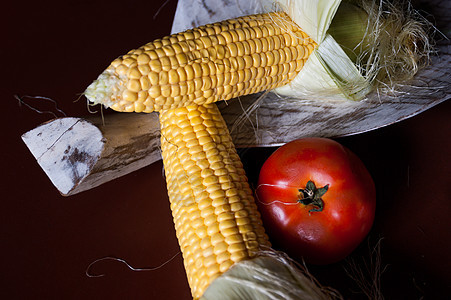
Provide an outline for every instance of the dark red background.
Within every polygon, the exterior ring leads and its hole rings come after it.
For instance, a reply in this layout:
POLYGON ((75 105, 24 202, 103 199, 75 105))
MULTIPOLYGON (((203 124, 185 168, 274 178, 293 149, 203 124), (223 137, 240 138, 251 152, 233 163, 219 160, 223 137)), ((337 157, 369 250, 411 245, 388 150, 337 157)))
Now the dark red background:
MULTIPOLYGON (((87 115, 85 100, 74 102, 85 88, 115 57, 156 38, 169 34, 176 5, 176 0, 164 1, 131 1, 16 1, 3 8, 0 27, 2 32, 1 55, 1 98, 3 105, 1 124, 2 146, 1 217, 1 262, 0 298, 8 299, 191 299, 180 254, 158 270, 135 273, 119 262, 103 261, 93 265, 92 273, 107 273, 103 278, 89 278, 84 274, 90 263, 102 257, 113 256, 123 259, 138 268, 159 266, 179 252, 167 199, 161 161, 88 192, 66 198, 60 196, 19 137, 24 133, 53 117, 48 114, 39 114, 18 103, 13 94, 46 96, 57 101, 60 108, 70 116, 87 115)), ((337 139, 361 157, 376 181, 378 196, 376 223, 368 239, 352 256, 356 260, 363 258, 369 260, 369 250, 381 237, 381 260, 386 269, 381 278, 381 288, 386 299, 441 299, 449 291, 451 279, 450 271, 451 159, 451 105, 449 101, 405 121, 367 133, 337 139)), ((323 283, 339 290, 348 299, 363 299, 356 284, 343 271, 348 262, 325 267, 310 267, 310 271, 323 283)), ((264 160, 274 148, 240 150, 243 161, 253 184, 264 160)), ((28 103, 42 110, 53 109, 51 104, 30 99, 28 103)))

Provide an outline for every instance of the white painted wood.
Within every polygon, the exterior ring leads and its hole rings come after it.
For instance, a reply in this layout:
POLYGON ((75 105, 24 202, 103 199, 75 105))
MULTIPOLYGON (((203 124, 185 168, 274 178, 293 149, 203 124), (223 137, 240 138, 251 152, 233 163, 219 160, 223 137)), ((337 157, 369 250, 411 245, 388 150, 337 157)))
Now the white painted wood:
POLYGON ((76 118, 61 118, 50 121, 24 134, 22 138, 41 167, 61 194, 67 196, 87 190, 146 166, 160 159, 159 142, 159 122, 156 114, 141 115, 118 114, 106 115, 104 123, 100 117, 76 118))
POLYGON ((74 187, 73 183, 81 181, 90 173, 92 166, 96 164, 104 147, 104 142, 100 130, 87 121, 79 118, 63 118, 46 123, 24 134, 22 138, 27 145, 37 161, 53 183, 62 194, 68 194, 74 187))

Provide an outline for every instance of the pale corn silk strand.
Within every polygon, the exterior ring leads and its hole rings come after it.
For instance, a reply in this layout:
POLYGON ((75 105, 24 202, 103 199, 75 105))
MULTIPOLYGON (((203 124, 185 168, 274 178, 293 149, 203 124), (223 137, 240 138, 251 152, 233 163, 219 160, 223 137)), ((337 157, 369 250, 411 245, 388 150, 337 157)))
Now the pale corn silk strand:
POLYGON ((155 13, 153 16, 153 19, 154 21, 163 9, 171 0, 166 0, 159 8, 155 13))
POLYGON ((363 41, 358 46, 364 49, 357 58, 357 64, 368 79, 375 82, 376 87, 386 90, 394 90, 396 85, 410 79, 423 67, 429 62, 431 55, 435 52, 432 37, 434 29, 432 24, 425 19, 419 12, 414 9, 409 1, 400 1, 398 5, 387 1, 379 0, 378 2, 366 1, 361 1, 360 6, 368 16, 368 20, 367 29, 363 41))
POLYGON ((259 184, 255 189, 255 195, 256 201, 262 205, 269 206, 276 204, 280 204, 288 206, 300 205, 298 203, 294 202, 286 202, 281 200, 275 199, 271 201, 267 202, 264 202, 259 199, 258 194, 259 189, 260 189, 263 187, 273 187, 288 188, 292 188, 298 190, 300 189, 297 187, 285 185, 265 184, 259 184))
POLYGON ((238 101, 242 110, 242 114, 238 116, 238 117, 233 123, 230 129, 231 133, 239 131, 242 126, 252 126, 255 136, 255 140, 259 139, 258 135, 259 129, 258 119, 258 115, 254 114, 260 106, 261 100, 262 102, 270 91, 268 90, 260 94, 254 102, 248 107, 244 107, 240 98, 239 97, 233 101, 238 101), (255 120, 252 119, 252 116, 254 116, 255 120), (245 123, 248 121, 248 124, 245 123))
POLYGON ((134 267, 130 264, 124 259, 112 256, 108 256, 97 259, 89 264, 85 272, 86 276, 92 278, 97 278, 106 276, 106 274, 105 273, 99 274, 94 274, 92 271, 93 267, 97 264, 104 261, 112 261, 119 262, 123 264, 129 269, 136 272, 153 271, 155 271, 162 268, 166 265, 168 264, 176 258, 182 252, 178 252, 169 259, 158 266, 154 267, 146 267, 138 268, 134 267))
POLYGON ((22 105, 40 114, 51 114, 55 119, 58 118, 57 112, 61 114, 61 115, 65 117, 67 116, 65 112, 58 107, 58 105, 57 101, 50 98, 48 97, 40 96, 22 95, 24 96, 14 95, 14 98, 18 101, 19 105, 22 105), (24 100, 26 99, 41 100, 46 101, 52 103, 54 107, 53 108, 56 112, 50 110, 41 110, 37 108, 33 105, 29 104, 24 100))
POLYGON ((384 299, 381 289, 381 277, 388 267, 389 266, 382 262, 382 258, 381 251, 383 238, 378 238, 375 244, 371 246, 372 242, 368 238, 368 255, 359 259, 352 257, 346 258, 345 271, 350 278, 355 282, 362 292, 366 295, 368 299, 380 300, 384 299))

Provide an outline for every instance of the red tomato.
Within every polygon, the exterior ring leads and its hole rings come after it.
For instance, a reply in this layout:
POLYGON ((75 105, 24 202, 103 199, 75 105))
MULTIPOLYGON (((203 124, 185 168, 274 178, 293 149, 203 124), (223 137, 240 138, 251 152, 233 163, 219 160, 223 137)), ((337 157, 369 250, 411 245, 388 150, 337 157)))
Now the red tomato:
POLYGON ((375 212, 375 186, 370 174, 357 156, 349 150, 333 140, 322 138, 306 138, 289 142, 275 151, 264 164, 260 172, 257 190, 257 201, 265 227, 272 241, 294 258, 303 258, 307 263, 320 264, 327 264, 336 262, 346 257, 358 246, 368 233, 373 223, 375 212))

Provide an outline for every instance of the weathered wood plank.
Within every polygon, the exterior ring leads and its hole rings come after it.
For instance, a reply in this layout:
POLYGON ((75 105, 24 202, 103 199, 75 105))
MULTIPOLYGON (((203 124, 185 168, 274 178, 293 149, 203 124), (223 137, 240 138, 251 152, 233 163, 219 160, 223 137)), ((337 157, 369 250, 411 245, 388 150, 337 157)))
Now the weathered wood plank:
POLYGON ((78 193, 95 187, 148 165, 160 159, 159 142, 160 135, 158 118, 156 114, 141 114, 132 116, 128 114, 113 114, 105 116, 104 123, 100 116, 81 118, 61 118, 50 121, 26 133, 21 137, 34 156, 41 167, 61 194, 66 196, 78 193))

